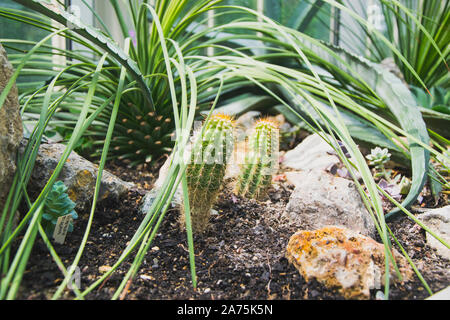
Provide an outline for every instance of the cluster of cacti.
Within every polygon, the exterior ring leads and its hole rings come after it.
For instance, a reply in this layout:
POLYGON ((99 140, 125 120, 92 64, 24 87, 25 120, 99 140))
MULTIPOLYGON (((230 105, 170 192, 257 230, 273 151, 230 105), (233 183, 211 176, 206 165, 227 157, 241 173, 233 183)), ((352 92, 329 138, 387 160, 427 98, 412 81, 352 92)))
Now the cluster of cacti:
MULTIPOLYGON (((192 227, 194 233, 201 233, 207 228, 209 221, 211 208, 215 201, 223 182, 227 166, 232 153, 234 142, 233 128, 234 124, 230 117, 222 114, 212 115, 212 117, 197 134, 191 154, 190 162, 187 167, 186 172, 192 227)), ((248 148, 235 189, 235 193, 244 197, 260 199, 264 196, 271 184, 272 176, 278 166, 279 140, 279 133, 276 123, 265 118, 257 122, 251 135, 248 140, 248 148)), ((184 226, 185 213, 182 209, 181 222, 184 226)))
MULTIPOLYGON (((59 217, 64 216, 70 214, 73 219, 77 219, 78 215, 74 209, 76 205, 69 197, 67 193, 67 188, 62 181, 57 181, 52 187, 52 189, 47 197, 44 205, 42 219, 41 223, 43 228, 48 236, 52 236, 54 230, 59 217)), ((72 232, 73 228, 73 224, 71 222, 67 231, 72 232)))
MULTIPOLYGON (((233 128, 234 126, 233 120, 229 116, 221 114, 214 115, 206 122, 194 141, 190 162, 187 166, 186 172, 192 227, 194 233, 200 233, 204 231, 208 225, 212 206, 216 200, 219 190, 223 183, 227 164, 232 154, 234 142, 233 128)), ((181 215, 183 225, 185 215, 184 210, 181 215)))
POLYGON ((279 131, 277 125, 273 121, 266 119, 262 119, 257 122, 253 131, 248 140, 248 150, 244 162, 241 166, 241 171, 235 189, 235 193, 244 197, 259 199, 264 197, 271 184, 272 179, 272 175, 276 170, 278 166, 279 140, 279 131))

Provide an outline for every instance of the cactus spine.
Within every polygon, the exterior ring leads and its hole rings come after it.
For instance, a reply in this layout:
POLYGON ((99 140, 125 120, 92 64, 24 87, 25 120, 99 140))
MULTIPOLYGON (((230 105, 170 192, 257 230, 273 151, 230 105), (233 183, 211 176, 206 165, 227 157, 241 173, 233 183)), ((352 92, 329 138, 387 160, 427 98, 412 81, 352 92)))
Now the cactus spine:
MULTIPOLYGON (((212 116, 204 126, 202 135, 199 134, 194 143, 191 155, 191 160, 186 169, 186 174, 191 214, 192 228, 194 233, 201 233, 207 228, 209 220, 211 207, 215 202, 226 172, 226 166, 232 153, 233 147, 233 128, 234 124, 230 116, 220 114, 212 116)), ((182 212, 181 218, 181 222, 184 223, 184 212, 182 212)))
POLYGON ((253 131, 248 140, 248 151, 245 158, 245 162, 241 167, 241 173, 236 184, 235 193, 241 196, 249 198, 261 199, 266 193, 271 184, 273 174, 278 167, 279 151, 279 134, 277 125, 272 121, 266 119, 262 119, 257 122, 253 131))

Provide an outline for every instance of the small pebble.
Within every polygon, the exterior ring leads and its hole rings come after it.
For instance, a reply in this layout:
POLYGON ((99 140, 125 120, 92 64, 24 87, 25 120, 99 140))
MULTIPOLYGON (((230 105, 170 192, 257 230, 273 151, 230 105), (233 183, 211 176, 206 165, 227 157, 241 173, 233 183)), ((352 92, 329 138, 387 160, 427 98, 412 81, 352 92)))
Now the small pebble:
POLYGON ((375 300, 385 300, 385 296, 383 292, 381 291, 377 291, 376 294, 375 298, 377 299, 375 300))
POLYGON ((100 267, 99 268, 99 272, 101 273, 105 273, 111 270, 113 268, 110 266, 104 265, 100 267))
POLYGON ((147 275, 141 275, 140 278, 144 280, 155 280, 155 278, 151 276, 147 275))

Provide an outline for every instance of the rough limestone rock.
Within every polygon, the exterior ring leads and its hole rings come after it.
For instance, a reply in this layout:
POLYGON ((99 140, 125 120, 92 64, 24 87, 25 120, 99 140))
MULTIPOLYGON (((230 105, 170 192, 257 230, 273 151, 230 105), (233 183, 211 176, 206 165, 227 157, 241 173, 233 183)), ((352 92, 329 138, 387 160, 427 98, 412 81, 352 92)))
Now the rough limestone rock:
MULTIPOLYGON (((384 252, 384 245, 379 243, 374 240, 347 229, 331 226, 315 231, 299 231, 291 237, 287 247, 286 257, 299 271, 306 281, 315 279, 330 288, 337 289, 346 299, 369 299, 371 289, 380 289, 384 282, 385 263, 384 252)), ((394 249, 393 254, 402 276, 402 280, 411 280, 413 272, 406 259, 394 249)), ((399 281, 392 263, 390 269, 391 281, 399 281)))
MULTIPOLYGON (((318 229, 328 225, 342 226, 367 236, 373 237, 375 234, 375 225, 360 196, 353 181, 339 177, 336 177, 326 172, 319 170, 314 170, 307 172, 297 172, 294 184, 296 187, 290 198, 289 202, 283 215, 289 222, 289 224, 301 229, 318 229)), ((288 179, 294 179, 291 175, 288 179)))
POLYGON ((337 156, 333 155, 334 151, 318 134, 312 134, 305 139, 293 149, 287 152, 284 156, 282 166, 290 169, 307 171, 317 169, 325 170, 334 164, 338 164, 340 161, 337 156))
MULTIPOLYGON (((429 210, 425 213, 418 215, 417 218, 426 226, 432 230, 435 234, 439 236, 448 244, 450 244, 450 204, 448 206, 436 209, 429 210)), ((450 249, 448 248, 438 240, 428 233, 426 233, 427 244, 431 247, 435 249, 437 253, 448 260, 450 260, 450 249)))
MULTIPOLYGON (((97 176, 98 166, 85 159, 74 152, 72 152, 60 173, 58 180, 62 180, 68 188, 68 195, 76 204, 76 210, 82 211, 91 207, 97 176)), ((65 149, 65 145, 54 143, 56 144, 43 144, 40 146, 35 165, 31 177, 30 186, 34 191, 41 191, 49 179, 61 157, 65 149)), ((99 193, 99 201, 106 199, 118 199, 136 186, 132 183, 126 182, 103 169, 102 181, 99 193)), ((25 142, 21 147, 25 148, 25 142)))
MULTIPOLYGON (((172 160, 172 155, 165 162, 161 168, 160 167, 158 178, 154 184, 153 189, 145 194, 141 201, 140 208, 140 212, 143 214, 147 214, 150 208, 157 196, 160 189, 161 189, 168 174, 172 160)), ((180 183, 172 199, 171 205, 173 208, 182 206, 182 201, 183 195, 182 190, 181 183, 180 183)), ((185 161, 188 161, 189 157, 188 157, 191 145, 189 144, 185 153, 185 161)))
MULTIPOLYGON (((0 113, 0 213, 3 208, 16 168, 16 153, 23 135, 22 122, 20 116, 20 106, 18 100, 18 92, 15 84, 10 91, 3 106, 1 106, 0 113)), ((14 71, 12 65, 8 62, 6 52, 0 43, 0 93, 2 92, 9 81, 14 71)))
POLYGON ((450 286, 447 287, 447 288, 440 291, 434 294, 425 300, 450 300, 450 286))

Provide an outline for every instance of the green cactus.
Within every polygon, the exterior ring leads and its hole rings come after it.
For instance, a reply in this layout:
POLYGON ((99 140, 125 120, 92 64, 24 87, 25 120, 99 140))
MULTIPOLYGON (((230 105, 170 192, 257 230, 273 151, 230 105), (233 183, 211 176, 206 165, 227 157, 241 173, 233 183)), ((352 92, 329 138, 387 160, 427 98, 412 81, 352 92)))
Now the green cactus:
MULTIPOLYGON (((228 115, 218 114, 212 116, 203 129, 202 135, 197 138, 194 143, 191 155, 191 160, 186 169, 186 175, 188 188, 192 226, 193 233, 201 233, 206 230, 209 220, 211 208, 217 198, 219 190, 222 185, 226 170, 226 166, 232 154, 234 141, 233 134, 234 125, 233 120, 228 115)), ((181 220, 183 225, 185 215, 182 211, 181 220)))
POLYGON ((264 197, 271 184, 273 174, 278 166, 279 140, 279 132, 276 124, 270 120, 262 119, 256 123, 253 132, 249 138, 248 145, 249 150, 246 155, 244 163, 241 167, 241 171, 235 189, 235 193, 241 196, 249 198, 260 199, 264 197))
MULTIPOLYGON (((41 224, 47 235, 51 237, 59 217, 71 214, 73 219, 77 219, 78 216, 74 209, 76 205, 69 197, 66 192, 67 188, 62 181, 57 181, 52 187, 52 189, 46 199, 44 206, 41 224)), ((68 231, 72 232, 73 228, 73 224, 70 222, 68 231)))

